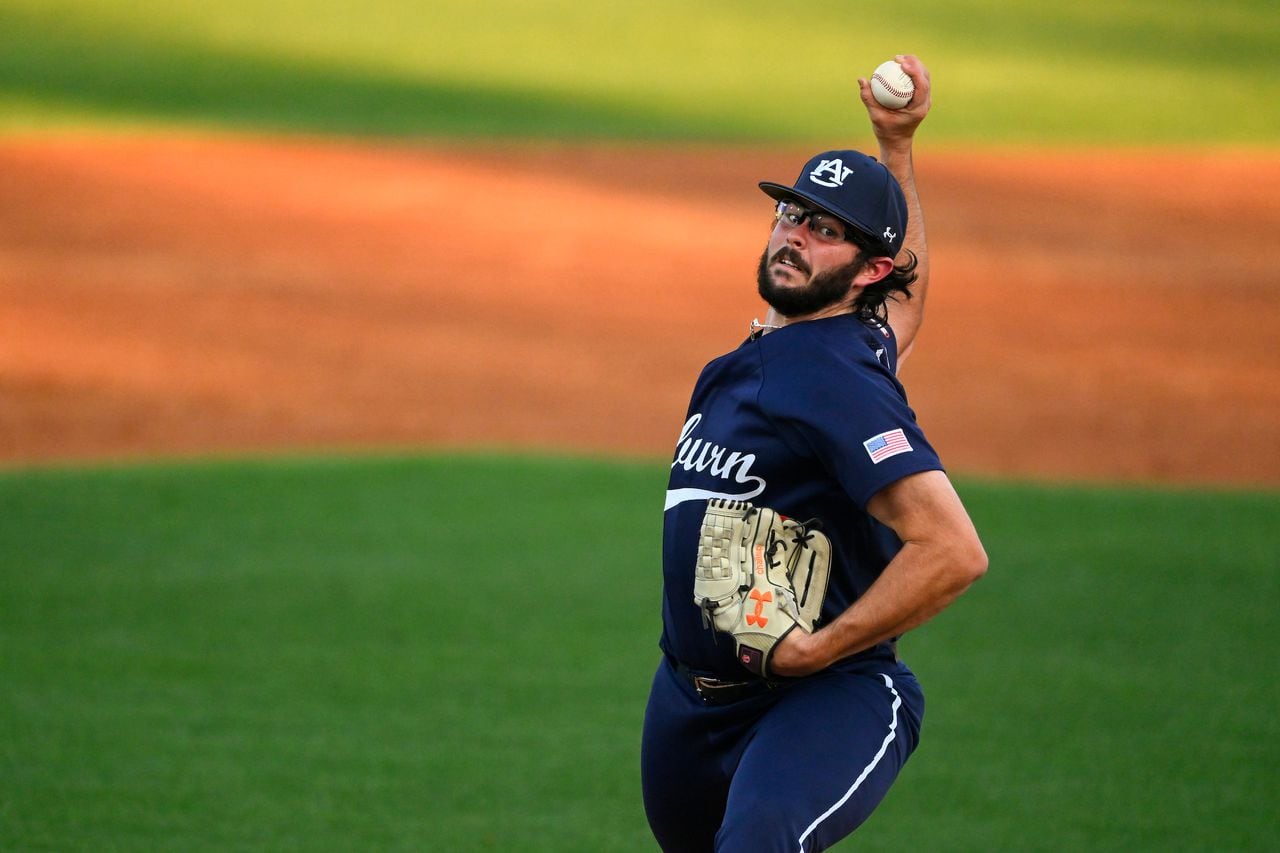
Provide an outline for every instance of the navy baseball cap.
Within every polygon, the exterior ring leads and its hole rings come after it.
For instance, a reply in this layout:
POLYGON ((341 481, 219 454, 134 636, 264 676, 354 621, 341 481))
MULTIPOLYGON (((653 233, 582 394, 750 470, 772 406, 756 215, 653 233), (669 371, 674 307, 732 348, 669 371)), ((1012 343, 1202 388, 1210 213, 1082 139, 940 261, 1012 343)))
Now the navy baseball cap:
POLYGON ((901 248, 907 224, 907 208, 904 195, 898 182, 885 166, 874 158, 852 150, 836 150, 819 154, 810 159, 792 186, 762 181, 758 186, 775 200, 795 199, 829 212, 866 235, 882 247, 886 256, 895 257, 901 248))

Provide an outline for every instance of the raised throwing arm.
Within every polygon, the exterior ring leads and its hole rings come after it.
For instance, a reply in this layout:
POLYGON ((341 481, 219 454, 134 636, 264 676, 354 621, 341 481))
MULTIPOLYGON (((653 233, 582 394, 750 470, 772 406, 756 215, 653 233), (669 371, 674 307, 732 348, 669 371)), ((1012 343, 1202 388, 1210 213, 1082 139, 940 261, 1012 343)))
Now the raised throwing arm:
MULTIPOLYGON (((915 55, 897 55, 896 59, 914 82, 915 91, 909 103, 901 109, 891 110, 880 105, 873 97, 869 82, 861 77, 858 81, 861 99, 867 110, 879 147, 879 159, 895 176, 903 189, 908 209, 908 226, 902 249, 914 252, 918 261, 916 272, 918 277, 910 299, 890 300, 886 303, 889 323, 898 341, 898 365, 910 354, 922 322, 929 281, 930 265, 923 212, 916 186, 912 157, 913 138, 917 128, 931 109, 931 85, 929 71, 915 55)), ((907 258, 903 250, 896 259, 900 263, 907 258)))

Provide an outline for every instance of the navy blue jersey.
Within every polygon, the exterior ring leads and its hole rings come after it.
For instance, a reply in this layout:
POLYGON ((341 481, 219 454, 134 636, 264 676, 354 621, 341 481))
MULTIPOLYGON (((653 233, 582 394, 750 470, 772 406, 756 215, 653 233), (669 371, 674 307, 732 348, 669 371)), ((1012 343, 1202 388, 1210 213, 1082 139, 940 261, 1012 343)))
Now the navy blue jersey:
MULTIPOLYGON (((693 577, 699 533, 708 497, 747 500, 801 521, 816 519, 832 543, 833 567, 821 621, 832 621, 867 589, 902 545, 895 535, 866 514, 866 502, 882 488, 910 474, 943 468, 936 454, 924 438, 896 375, 897 344, 890 328, 849 314, 790 325, 751 340, 705 366, 696 384, 672 462, 664 520, 663 651, 690 668, 731 680, 742 680, 746 672, 736 659, 731 638, 714 636, 693 600, 693 577)), ((871 653, 888 653, 887 643, 871 653)))

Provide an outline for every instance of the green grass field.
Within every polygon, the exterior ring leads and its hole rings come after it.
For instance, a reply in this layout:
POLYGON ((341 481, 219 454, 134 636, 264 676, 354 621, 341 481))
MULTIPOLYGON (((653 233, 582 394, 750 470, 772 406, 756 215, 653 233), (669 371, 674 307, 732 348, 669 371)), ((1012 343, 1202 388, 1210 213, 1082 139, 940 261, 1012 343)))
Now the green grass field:
POLYGON ((1079 0, 1065 5, 999 0, 919 0, 896 19, 858 3, 799 10, 762 2, 688 4, 672 0, 585 5, 564 0, 496 0, 480 10, 464 0, 372 0, 358 5, 334 0, 226 0, 217 4, 163 0, 3 0, 0 4, 0 129, 166 125, 351 134, 792 141, 845 138, 864 121, 852 82, 897 52, 916 52, 934 70, 937 98, 927 129, 932 140, 990 143, 1217 144, 1275 145, 1280 137, 1280 16, 1272 0, 1079 0))
MULTIPOLYGON (((220 462, 0 473, 0 842, 5 849, 359 849, 585 851, 653 849, 640 807, 637 764, 643 703, 656 656, 663 463, 481 457, 220 462)), ((923 744, 891 795, 849 849, 996 850, 1275 850, 1280 731, 1275 647, 1280 494, 1187 494, 960 482, 990 552, 991 572, 952 609, 903 644, 930 697, 923 744)))
MULTIPOLYGON (((621 851, 654 849, 641 810, 637 764, 642 708, 657 654, 662 463, 477 456, 221 462, 0 471, 0 850, 262 850, 621 851)), ((369 136, 790 142, 843 139, 865 124, 852 81, 898 51, 917 51, 934 69, 937 103, 924 132, 938 143, 1265 146, 1280 144, 1280 21, 1273 0, 1084 0, 1063 4, 919 0, 901 24, 874 18, 866 4, 803 8, 762 2, 581 4, 558 0, 437 1, 239 0, 0 0, 0 133, 171 128, 369 136)), ((1280 495, 1036 486, 967 480, 959 484, 991 554, 991 572, 956 607, 903 642, 930 698, 922 747, 885 803, 846 850, 1272 850, 1280 848, 1277 626, 1280 495)))

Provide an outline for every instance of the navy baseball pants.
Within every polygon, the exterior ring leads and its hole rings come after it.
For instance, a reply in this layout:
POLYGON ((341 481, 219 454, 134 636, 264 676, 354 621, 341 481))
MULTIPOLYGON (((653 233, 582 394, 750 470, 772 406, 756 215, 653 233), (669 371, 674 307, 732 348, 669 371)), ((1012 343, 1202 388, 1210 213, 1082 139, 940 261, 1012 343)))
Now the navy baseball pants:
POLYGON ((809 853, 825 849, 857 828, 881 801, 917 743, 925 703, 920 686, 906 665, 891 660, 870 661, 797 680, 767 693, 719 706, 706 706, 688 681, 664 658, 655 676, 645 716, 641 767, 645 809, 653 833, 665 853, 768 853, 809 853))

